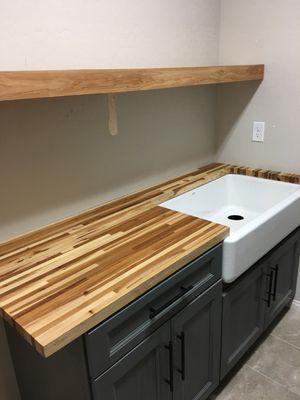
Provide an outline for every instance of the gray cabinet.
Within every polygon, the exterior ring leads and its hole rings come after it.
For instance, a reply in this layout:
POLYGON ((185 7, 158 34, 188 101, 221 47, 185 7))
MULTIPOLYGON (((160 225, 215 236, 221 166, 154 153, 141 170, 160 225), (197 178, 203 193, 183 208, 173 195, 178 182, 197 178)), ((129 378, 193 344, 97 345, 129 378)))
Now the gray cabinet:
POLYGON ((7 332, 22 399, 26 400, 40 399, 55 400, 68 398, 85 400, 205 400, 217 386, 220 381, 247 351, 285 306, 289 305, 294 297, 297 277, 300 245, 300 229, 297 229, 234 283, 223 288, 221 278, 222 245, 217 246, 196 259, 108 319, 48 359, 41 358, 12 328, 7 327, 7 332))
POLYGON ((300 228, 293 232, 277 246, 273 249, 249 271, 224 290, 223 297, 222 336, 221 369, 221 378, 223 378, 251 346, 261 334, 279 314, 294 298, 298 272, 300 241, 300 228))
POLYGON ((297 233, 293 233, 271 252, 269 259, 269 265, 267 270, 268 276, 268 289, 267 287, 268 300, 266 305, 265 322, 265 328, 269 325, 285 306, 291 302, 295 295, 299 261, 300 239, 300 229, 295 232, 297 233))
POLYGON ((219 380, 220 335, 222 284, 221 275, 222 245, 218 245, 185 266, 111 317, 75 341, 47 359, 42 358, 17 333, 14 329, 7 327, 8 338, 23 400, 41 399, 54 400, 71 398, 77 400, 204 400, 217 385, 219 380))
POLYGON ((222 335, 221 379, 227 374, 227 373, 245 353, 263 332, 264 324, 264 301, 266 278, 266 261, 264 260, 240 279, 230 286, 223 294, 223 310, 222 335))
POLYGON ((220 281, 212 287, 192 301, 174 317, 149 336, 125 356, 92 383, 94 400, 185 400, 205 400, 217 386, 219 382, 220 345, 221 333, 221 305, 222 285, 220 281))
MULTIPOLYGON (((89 377, 87 373, 84 344, 82 336, 48 358, 44 358, 32 348, 17 331, 6 322, 5 326, 11 354, 18 384, 21 400, 92 400, 90 390, 90 384, 89 377)), ((1 400, 8 400, 3 398, 0 396, 1 400)))
POLYGON ((173 376, 172 365, 173 350, 170 335, 169 322, 156 331, 107 371, 93 382, 92 387, 95 400, 167 400, 172 399, 173 376))
POLYGON ((204 254, 197 258, 142 296, 114 315, 84 335, 90 376, 95 379, 106 370, 113 365, 163 324, 168 321, 194 299, 210 287, 221 278, 222 245, 218 245, 204 254))
POLYGON ((221 333, 221 303, 222 287, 221 282, 215 285, 205 293, 192 302, 180 312, 171 320, 172 334, 172 340, 174 344, 174 372, 175 376, 174 385, 174 400, 201 400, 206 399, 217 386, 219 382, 220 345, 221 333))
POLYGON ((12 352, 13 359, 19 382, 22 399, 26 400, 41 399, 54 400, 70 398, 75 400, 205 400, 219 382, 221 301, 222 293, 221 271, 222 245, 218 245, 194 260, 111 317, 48 359, 41 358, 11 327, 7 330, 12 352))

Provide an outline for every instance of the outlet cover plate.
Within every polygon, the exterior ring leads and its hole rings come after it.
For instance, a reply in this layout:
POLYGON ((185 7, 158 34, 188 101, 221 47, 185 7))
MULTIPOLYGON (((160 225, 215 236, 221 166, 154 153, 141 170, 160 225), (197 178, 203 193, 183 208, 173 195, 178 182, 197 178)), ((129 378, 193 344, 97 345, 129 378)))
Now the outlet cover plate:
POLYGON ((253 121, 253 126, 252 141, 257 142, 264 142, 265 124, 265 122, 259 121, 253 121))

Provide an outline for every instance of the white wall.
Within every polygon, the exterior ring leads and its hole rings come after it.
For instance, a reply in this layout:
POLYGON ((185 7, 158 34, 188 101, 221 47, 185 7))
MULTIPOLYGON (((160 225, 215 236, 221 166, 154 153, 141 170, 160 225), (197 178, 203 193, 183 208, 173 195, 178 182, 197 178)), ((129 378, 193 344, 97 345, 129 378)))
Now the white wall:
MULTIPOLYGON (((220 64, 266 63, 265 79, 260 86, 254 83, 247 83, 239 85, 225 85, 218 90, 218 100, 217 159, 220 161, 284 171, 300 173, 300 67, 300 0, 253 0, 249 1, 233 0, 222 0, 220 36, 220 64), (252 120, 266 121, 265 140, 264 144, 251 142, 252 120)), ((300 301, 300 280, 299 278, 297 298, 300 301)))
POLYGON ((43 69, 149 67, 205 65, 217 61, 220 0, 188 0, 163 0, 58 0, 44 1, 2 0, 0 11, 1 25, 0 46, 1 62, 0 69, 43 69))
MULTIPOLYGON (((118 196, 182 173, 213 160, 214 154, 215 88, 205 87, 118 95, 119 135, 113 138, 108 134, 106 100, 104 96, 89 96, 58 99, 6 102, 0 104, 0 219, 1 223, 0 240, 49 222, 118 196)), ((13 1, 3 0, 0 7, 0 70, 143 67, 190 66, 216 64, 218 59, 218 47, 220 0, 172 0, 93 0, 13 1)), ((18 395, 2 327, 0 323, 0 400, 18 400, 18 395)))
POLYGON ((218 137, 218 159, 223 161, 269 168, 291 172, 300 172, 300 137, 299 133, 300 117, 300 2, 296 0, 253 0, 249 1, 231 0, 222 0, 220 40, 220 64, 266 63, 265 79, 258 89, 256 84, 224 85, 219 92, 219 103, 218 118, 219 122, 218 137), (266 135, 264 144, 251 142, 252 120, 266 121, 266 135))

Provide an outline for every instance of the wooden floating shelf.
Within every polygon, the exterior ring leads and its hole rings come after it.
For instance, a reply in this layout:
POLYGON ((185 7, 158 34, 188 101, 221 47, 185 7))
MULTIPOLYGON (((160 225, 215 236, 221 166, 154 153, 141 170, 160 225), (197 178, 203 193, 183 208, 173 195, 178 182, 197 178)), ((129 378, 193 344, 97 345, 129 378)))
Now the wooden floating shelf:
POLYGON ((31 99, 94 94, 117 93, 158 89, 163 89, 179 87, 238 82, 256 80, 262 80, 264 76, 264 65, 239 65, 234 66, 189 67, 179 68, 128 69, 62 70, 34 71, 8 71, 0 72, 0 101, 9 100, 31 99))

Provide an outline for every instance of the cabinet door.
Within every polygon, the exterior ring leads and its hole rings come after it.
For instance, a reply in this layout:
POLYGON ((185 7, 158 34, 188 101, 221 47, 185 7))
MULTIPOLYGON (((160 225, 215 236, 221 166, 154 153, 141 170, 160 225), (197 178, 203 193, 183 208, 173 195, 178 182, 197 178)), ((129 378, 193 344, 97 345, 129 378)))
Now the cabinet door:
POLYGON ((294 232, 271 252, 269 263, 268 273, 269 279, 267 291, 269 297, 269 301, 266 306, 265 326, 267 327, 287 304, 291 302, 294 297, 295 293, 297 279, 299 260, 299 229, 294 232))
POLYGON ((266 261, 261 261, 254 268, 241 278, 223 294, 222 338, 221 371, 221 380, 239 360, 256 340, 263 331, 264 323, 264 313, 265 277, 266 261))
POLYGON ((172 400, 173 373, 172 368, 172 346, 170 338, 170 323, 166 323, 146 339, 92 383, 93 394, 95 400, 172 400))
POLYGON ((222 283, 220 281, 211 288, 194 300, 171 320, 172 330, 172 338, 174 345, 174 374, 175 378, 174 383, 174 400, 205 400, 209 395, 217 386, 219 382, 219 376, 221 321, 221 309, 222 283))
POLYGON ((92 378, 96 378, 106 370, 113 365, 135 347, 195 298, 206 290, 221 278, 222 245, 219 245, 197 258, 124 308, 114 315, 103 322, 86 334, 84 336, 86 346, 89 369, 89 373, 92 378))

